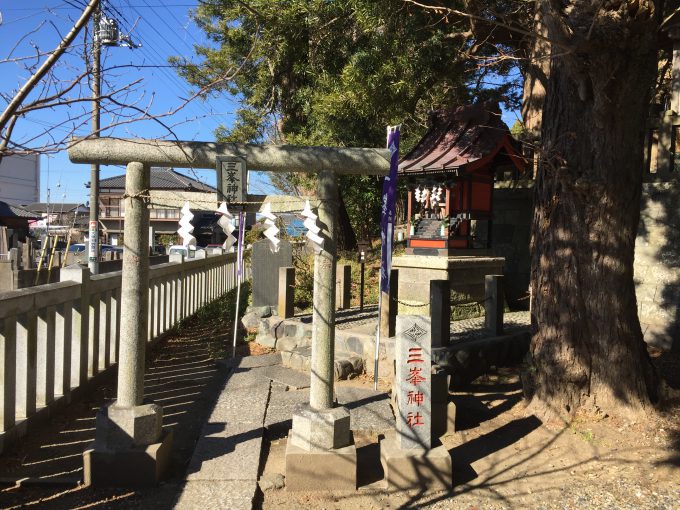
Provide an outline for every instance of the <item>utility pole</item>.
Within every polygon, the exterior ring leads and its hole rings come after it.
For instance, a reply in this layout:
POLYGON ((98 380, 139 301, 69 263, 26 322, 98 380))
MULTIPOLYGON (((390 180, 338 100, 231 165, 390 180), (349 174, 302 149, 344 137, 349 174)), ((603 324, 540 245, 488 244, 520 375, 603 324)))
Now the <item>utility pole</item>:
MULTIPOLYGON (((100 123, 100 87, 101 83, 100 76, 101 43, 99 33, 101 14, 101 1, 98 1, 93 15, 92 46, 92 127, 93 137, 99 137, 100 123)), ((91 274, 98 274, 99 262, 99 231, 98 224, 99 216, 98 212, 99 198, 99 164, 91 164, 90 192, 89 227, 88 250, 88 264, 91 274)))

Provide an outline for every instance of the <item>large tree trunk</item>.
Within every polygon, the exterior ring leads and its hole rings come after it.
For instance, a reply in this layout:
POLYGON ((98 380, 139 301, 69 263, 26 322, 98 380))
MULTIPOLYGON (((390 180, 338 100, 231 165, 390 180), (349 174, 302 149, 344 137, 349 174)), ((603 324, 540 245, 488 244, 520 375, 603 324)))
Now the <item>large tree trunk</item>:
POLYGON ((542 37, 547 36, 547 31, 543 21, 543 17, 540 0, 537 0, 533 31, 541 37, 534 37, 526 51, 528 57, 524 70, 523 95, 521 112, 525 130, 525 136, 527 143, 536 143, 540 137, 546 88, 549 74, 550 60, 550 43, 542 37))
POLYGON ((543 118, 541 163, 536 181, 532 245, 532 277, 534 325, 531 352, 535 381, 534 409, 556 415, 571 417, 578 409, 616 415, 631 415, 647 409, 656 398, 657 379, 643 340, 637 312, 633 271, 634 247, 639 218, 645 121, 656 65, 656 35, 659 21, 654 0, 599 2, 542 0, 553 53, 543 118))

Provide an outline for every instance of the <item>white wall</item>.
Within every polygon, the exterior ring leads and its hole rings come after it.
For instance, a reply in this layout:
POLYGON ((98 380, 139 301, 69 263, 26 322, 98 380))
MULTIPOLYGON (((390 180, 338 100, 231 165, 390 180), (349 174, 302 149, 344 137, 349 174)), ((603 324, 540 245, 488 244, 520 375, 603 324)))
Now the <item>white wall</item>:
POLYGON ((28 155, 26 156, 4 156, 0 164, 0 200, 14 205, 31 204, 40 200, 40 155, 28 155))

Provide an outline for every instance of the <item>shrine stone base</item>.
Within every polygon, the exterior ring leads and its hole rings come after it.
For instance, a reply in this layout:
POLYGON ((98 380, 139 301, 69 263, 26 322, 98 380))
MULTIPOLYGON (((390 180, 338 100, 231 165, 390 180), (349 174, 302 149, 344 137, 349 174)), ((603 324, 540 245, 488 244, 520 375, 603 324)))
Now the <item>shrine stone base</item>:
POLYGON ((163 432, 160 442, 144 446, 140 446, 121 449, 109 449, 100 442, 94 442, 83 452, 84 481, 86 486, 105 487, 149 487, 157 485, 166 475, 171 459, 173 432, 163 432))
POLYGON ((415 449, 400 449, 395 438, 384 438, 380 444, 380 457, 388 489, 407 490, 417 489, 431 491, 451 490, 453 478, 452 471, 452 461, 448 451, 441 443, 429 450, 415 449))
POLYGON ((289 441, 286 450, 286 489, 290 491, 323 491, 340 490, 354 491, 357 487, 357 458, 356 447, 353 441, 350 445, 335 449, 309 451, 296 446, 289 441))
POLYGON ((429 315, 430 285, 430 280, 448 280, 450 284, 452 303, 461 303, 484 300, 485 294, 485 276, 491 274, 503 274, 503 267, 506 260, 502 257, 476 256, 454 256, 442 257, 422 255, 405 255, 392 258, 392 269, 399 270, 398 289, 398 313, 404 315, 429 315))
POLYGON ((297 407, 293 414, 292 427, 288 439, 286 453, 286 489, 294 491, 356 490, 357 480, 356 476, 357 466, 356 448, 350 428, 350 414, 344 407, 335 407, 330 409, 316 410, 307 404, 297 407))

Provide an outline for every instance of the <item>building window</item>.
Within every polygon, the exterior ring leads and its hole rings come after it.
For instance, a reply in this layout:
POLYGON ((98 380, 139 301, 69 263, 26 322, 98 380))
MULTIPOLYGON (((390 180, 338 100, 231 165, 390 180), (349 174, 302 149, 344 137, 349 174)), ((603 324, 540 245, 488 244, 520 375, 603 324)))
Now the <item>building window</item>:
POLYGON ((150 218, 159 219, 170 219, 179 218, 179 209, 150 209, 150 218))
POLYGON ((100 214, 102 217, 117 218, 124 217, 124 199, 117 197, 101 197, 101 210, 100 214))

